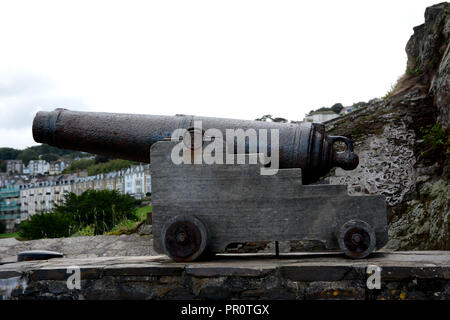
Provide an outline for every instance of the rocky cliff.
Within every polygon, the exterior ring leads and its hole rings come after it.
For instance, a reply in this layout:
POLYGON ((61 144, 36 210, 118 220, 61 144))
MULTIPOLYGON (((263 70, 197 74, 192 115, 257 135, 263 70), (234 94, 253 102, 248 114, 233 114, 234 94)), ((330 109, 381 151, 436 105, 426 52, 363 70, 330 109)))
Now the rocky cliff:
POLYGON ((450 134, 450 4, 445 2, 427 8, 425 12, 425 23, 414 28, 414 32, 406 46, 408 58, 405 74, 389 94, 383 99, 374 99, 364 108, 326 123, 327 131, 334 135, 343 135, 351 138, 360 157, 360 164, 356 170, 348 171, 337 169, 329 175, 330 183, 349 185, 349 194, 355 195, 370 194, 381 194, 386 196, 388 205, 389 237, 388 249, 450 249, 450 134))

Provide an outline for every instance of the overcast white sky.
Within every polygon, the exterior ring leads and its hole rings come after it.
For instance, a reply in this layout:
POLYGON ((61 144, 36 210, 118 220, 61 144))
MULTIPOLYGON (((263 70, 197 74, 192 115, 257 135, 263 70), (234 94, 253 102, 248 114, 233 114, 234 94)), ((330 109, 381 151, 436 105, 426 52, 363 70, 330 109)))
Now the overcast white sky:
POLYGON ((253 119, 268 114, 300 121, 308 111, 340 102, 346 105, 383 96, 406 68, 405 46, 415 26, 423 23, 425 8, 441 1, 418 0, 298 1, 231 0, 131 1, 42 1, 0 0, 0 147, 22 148, 36 144, 32 139, 31 124, 36 111, 64 107, 77 110, 174 115, 178 113, 232 118, 253 119))

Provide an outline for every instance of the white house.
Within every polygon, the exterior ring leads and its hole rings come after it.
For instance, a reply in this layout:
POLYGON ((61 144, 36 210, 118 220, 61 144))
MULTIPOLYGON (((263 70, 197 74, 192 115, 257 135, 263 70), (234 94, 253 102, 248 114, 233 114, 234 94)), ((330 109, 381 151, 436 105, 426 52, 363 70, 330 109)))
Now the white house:
POLYGON ((124 180, 124 193, 132 195, 137 198, 142 198, 147 193, 151 192, 151 188, 150 165, 139 165, 137 166, 133 166, 125 170, 123 174, 124 180))
POLYGON ((64 192, 72 192, 72 184, 74 181, 75 175, 61 175, 61 176, 37 180, 20 186, 20 203, 21 218, 25 219, 37 213, 50 211, 54 208, 55 204, 62 204, 64 197, 64 192))
POLYGON ((33 175, 42 174, 40 175, 48 174, 50 169, 50 166, 48 162, 44 160, 30 160, 27 167, 24 171, 24 173, 28 173, 28 174, 33 175))
POLYGON ((307 115, 306 116, 304 120, 305 122, 322 123, 333 119, 339 117, 339 114, 336 113, 330 110, 326 110, 328 111, 319 111, 313 112, 307 115))

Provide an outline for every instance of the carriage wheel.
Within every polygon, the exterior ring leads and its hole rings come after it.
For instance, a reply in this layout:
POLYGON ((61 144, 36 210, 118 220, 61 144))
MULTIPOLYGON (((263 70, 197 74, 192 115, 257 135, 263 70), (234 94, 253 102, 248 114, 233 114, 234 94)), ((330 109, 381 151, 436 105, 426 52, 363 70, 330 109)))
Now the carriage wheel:
POLYGON ((186 262, 195 260, 204 252, 207 244, 208 234, 205 225, 198 219, 193 216, 177 216, 165 223, 162 232, 162 240, 164 252, 172 259, 177 262, 186 262))
POLYGON ((341 250, 349 257, 357 259, 367 257, 375 249, 376 243, 376 238, 375 233, 372 227, 367 223, 363 221, 359 220, 350 220, 345 223, 340 229, 338 236, 338 243, 341 250))

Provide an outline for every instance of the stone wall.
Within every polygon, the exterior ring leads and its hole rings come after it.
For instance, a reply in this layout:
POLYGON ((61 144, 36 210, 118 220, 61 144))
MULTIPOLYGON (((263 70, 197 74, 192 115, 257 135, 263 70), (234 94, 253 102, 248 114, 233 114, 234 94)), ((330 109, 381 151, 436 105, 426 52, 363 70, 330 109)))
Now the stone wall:
POLYGON ((257 255, 220 255, 214 261, 183 264, 169 262, 165 256, 141 257, 124 257, 85 259, 54 259, 47 261, 23 262, 0 266, 0 299, 22 300, 27 299, 202 299, 283 299, 297 300, 328 299, 338 300, 355 299, 359 300, 450 299, 450 261, 449 252, 400 252, 396 253, 378 253, 369 260, 351 260, 335 254, 297 254, 285 255, 276 260, 273 256, 257 255), (367 283, 368 278, 367 269, 368 265, 375 265, 381 268, 379 288, 368 288, 367 283), (81 273, 80 289, 68 289, 67 280, 72 273, 67 272, 68 266, 79 266, 81 273))

